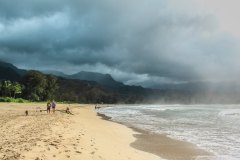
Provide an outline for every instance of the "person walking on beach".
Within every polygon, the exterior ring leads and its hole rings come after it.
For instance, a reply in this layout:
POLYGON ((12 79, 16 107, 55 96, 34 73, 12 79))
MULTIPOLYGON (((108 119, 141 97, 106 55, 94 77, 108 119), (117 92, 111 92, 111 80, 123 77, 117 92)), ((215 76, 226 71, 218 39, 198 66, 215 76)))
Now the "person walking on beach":
POLYGON ((50 114, 51 107, 51 103, 49 101, 47 104, 47 113, 50 114))
POLYGON ((51 104, 53 111, 54 114, 55 112, 56 104, 57 103, 53 100, 51 104))

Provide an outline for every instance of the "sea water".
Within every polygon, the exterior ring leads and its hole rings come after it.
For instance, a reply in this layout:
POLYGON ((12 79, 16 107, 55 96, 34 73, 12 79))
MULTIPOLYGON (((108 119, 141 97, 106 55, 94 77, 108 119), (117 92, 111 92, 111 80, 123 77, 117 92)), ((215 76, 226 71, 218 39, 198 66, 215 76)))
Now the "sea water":
POLYGON ((196 159, 201 160, 240 160, 240 105, 117 105, 119 106, 108 107, 100 109, 99 112, 108 116, 114 121, 120 122, 130 126, 160 134, 167 134, 169 137, 190 142, 210 152, 214 153, 214 156, 208 157, 200 157, 196 159))

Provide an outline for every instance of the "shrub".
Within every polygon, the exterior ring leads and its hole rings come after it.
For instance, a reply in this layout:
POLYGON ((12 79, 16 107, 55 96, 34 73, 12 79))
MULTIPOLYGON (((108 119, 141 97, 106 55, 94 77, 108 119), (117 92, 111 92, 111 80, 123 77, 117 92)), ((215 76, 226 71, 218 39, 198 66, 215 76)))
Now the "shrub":
POLYGON ((21 103, 25 103, 30 101, 20 98, 16 98, 6 97, 0 97, 0 102, 10 102, 21 103))

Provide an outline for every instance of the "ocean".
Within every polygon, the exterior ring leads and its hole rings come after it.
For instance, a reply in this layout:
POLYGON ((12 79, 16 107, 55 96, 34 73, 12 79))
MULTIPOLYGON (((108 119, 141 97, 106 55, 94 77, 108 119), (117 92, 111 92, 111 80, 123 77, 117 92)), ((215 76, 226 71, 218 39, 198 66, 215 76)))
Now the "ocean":
POLYGON ((240 105, 118 105, 116 106, 103 108, 99 110, 99 112, 108 116, 114 121, 123 123, 129 126, 145 130, 159 134, 167 134, 169 137, 190 142, 207 151, 214 153, 214 156, 208 157, 200 157, 196 160, 240 160, 240 105))

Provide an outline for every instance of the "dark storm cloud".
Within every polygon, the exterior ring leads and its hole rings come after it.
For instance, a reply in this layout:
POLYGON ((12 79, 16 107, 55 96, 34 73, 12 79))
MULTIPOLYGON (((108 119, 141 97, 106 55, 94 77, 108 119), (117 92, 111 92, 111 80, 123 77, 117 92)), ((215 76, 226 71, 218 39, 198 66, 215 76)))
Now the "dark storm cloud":
POLYGON ((230 41, 235 42, 231 36, 215 34, 216 24, 213 17, 207 15, 189 14, 171 9, 169 2, 165 0, 146 0, 141 1, 135 0, 124 0, 120 1, 104 0, 99 1, 95 0, 74 0, 70 1, 64 0, 53 0, 49 1, 45 0, 38 1, 24 0, 20 2, 16 0, 10 1, 0 1, 0 58, 12 62, 20 67, 29 68, 59 70, 67 72, 76 72, 83 69, 113 74, 117 79, 134 84, 134 83, 143 84, 154 80, 154 83, 186 81, 199 80, 207 78, 211 79, 214 72, 217 76, 224 77, 226 72, 222 72, 222 65, 229 65, 228 69, 237 74, 236 66, 230 63, 238 57, 236 53, 238 49, 237 44, 231 43, 225 43, 230 41))
POLYGON ((24 0, 18 1, 19 0, 14 0, 12 1, 1 1, 0 10, 1 18, 5 18, 9 20, 13 20, 19 18, 29 18, 39 16, 43 16, 51 14, 57 11, 62 10, 64 6, 61 2, 65 2, 60 0, 59 1, 57 0, 45 1, 47 0, 37 1, 24 0))

